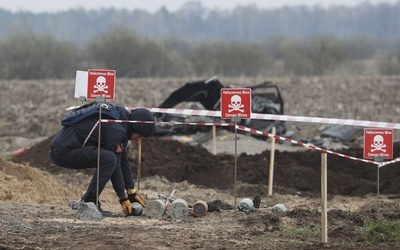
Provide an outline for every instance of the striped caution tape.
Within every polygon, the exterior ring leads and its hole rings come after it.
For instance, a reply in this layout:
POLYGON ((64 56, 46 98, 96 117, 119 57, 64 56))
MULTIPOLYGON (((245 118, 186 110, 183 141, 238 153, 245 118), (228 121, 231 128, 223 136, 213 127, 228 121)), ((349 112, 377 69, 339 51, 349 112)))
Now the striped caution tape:
POLYGON ((192 122, 163 122, 155 121, 157 122, 147 121, 118 120, 102 119, 101 122, 105 122, 136 123, 153 123, 158 124, 179 125, 183 125, 206 126, 232 126, 230 127, 236 126, 237 129, 247 132, 260 135, 271 138, 273 137, 278 140, 287 142, 308 148, 320 151, 322 152, 349 159, 377 165, 380 167, 386 166, 400 161, 400 157, 391 161, 385 162, 379 162, 363 159, 358 158, 350 156, 330 150, 313 145, 314 144, 305 143, 292 139, 272 134, 267 132, 254 129, 232 123, 206 123, 202 122, 198 123, 192 122))
MULTIPOLYGON (((283 115, 271 114, 251 113, 251 119, 269 120, 288 121, 296 122, 317 123, 329 124, 348 125, 367 127, 386 128, 396 129, 400 129, 400 123, 394 123, 373 121, 361 120, 345 119, 331 118, 313 117, 299 116, 283 115)), ((146 108, 150 111, 156 113, 163 113, 174 114, 187 115, 206 116, 221 117, 221 111, 203 110, 184 109, 166 108, 146 108)), ((136 108, 131 107, 127 107, 128 111, 136 108)))

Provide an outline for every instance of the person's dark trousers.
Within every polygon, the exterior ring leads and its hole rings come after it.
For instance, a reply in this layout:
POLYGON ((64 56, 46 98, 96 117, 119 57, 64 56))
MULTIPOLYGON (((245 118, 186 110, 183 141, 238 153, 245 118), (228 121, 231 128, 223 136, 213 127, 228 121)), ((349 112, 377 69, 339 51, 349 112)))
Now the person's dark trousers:
MULTIPOLYGON (((57 148, 57 145, 53 144, 50 153, 51 159, 58 165, 62 167, 73 169, 97 168, 98 154, 97 147, 91 146, 73 149, 57 148)), ((123 182, 118 180, 123 180, 122 174, 118 171, 115 171, 117 164, 117 158, 115 154, 109 150, 101 149, 100 152, 99 187, 98 193, 100 194, 109 180, 111 179, 115 190, 120 190, 120 192, 124 192, 124 186, 123 182)), ((85 202, 92 202, 96 203, 97 175, 97 170, 96 170, 89 185, 86 193, 85 193, 83 198, 85 202)))

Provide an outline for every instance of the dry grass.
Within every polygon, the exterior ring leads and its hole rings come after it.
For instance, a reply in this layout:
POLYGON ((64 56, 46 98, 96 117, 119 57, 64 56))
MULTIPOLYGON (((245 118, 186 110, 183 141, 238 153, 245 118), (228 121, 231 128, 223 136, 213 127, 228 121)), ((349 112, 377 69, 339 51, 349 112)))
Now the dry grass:
MULTIPOLYGON (((375 77, 363 78, 333 77, 319 78, 287 78, 283 79, 237 78, 219 78, 223 85, 248 86, 266 81, 271 81, 279 86, 285 103, 285 115, 349 119, 378 121, 396 123, 400 114, 400 99, 396 96, 400 83, 400 77, 375 77)), ((32 138, 42 136, 49 136, 55 133, 59 128, 59 119, 66 114, 65 108, 80 104, 79 100, 74 98, 75 80, 70 80, 10 81, 0 81, 2 106, 0 113, 2 118, 0 136, 19 136, 32 138)), ((200 79, 123 79, 117 79, 116 88, 116 99, 113 103, 128 106, 157 107, 169 94, 187 82, 200 79)), ((314 136, 320 124, 299 123, 295 124, 288 122, 288 129, 292 130, 294 125, 302 129, 298 133, 300 137, 314 136)))

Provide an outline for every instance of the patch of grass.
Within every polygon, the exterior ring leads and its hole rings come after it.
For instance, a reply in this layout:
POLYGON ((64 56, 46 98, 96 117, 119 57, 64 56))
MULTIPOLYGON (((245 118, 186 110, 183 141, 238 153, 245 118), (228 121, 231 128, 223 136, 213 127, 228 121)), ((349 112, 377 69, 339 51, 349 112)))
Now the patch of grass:
POLYGON ((3 160, 7 161, 11 159, 13 157, 9 154, 0 154, 0 156, 3 160))
POLYGON ((286 230, 287 233, 292 236, 296 237, 305 237, 303 236, 312 237, 318 237, 321 231, 319 226, 312 226, 314 227, 308 226, 294 226, 286 230))
POLYGON ((400 224, 390 221, 385 221, 377 222, 371 221, 373 222, 367 222, 364 227, 364 232, 365 242, 370 244, 377 243, 387 242, 396 243, 400 243, 400 224))

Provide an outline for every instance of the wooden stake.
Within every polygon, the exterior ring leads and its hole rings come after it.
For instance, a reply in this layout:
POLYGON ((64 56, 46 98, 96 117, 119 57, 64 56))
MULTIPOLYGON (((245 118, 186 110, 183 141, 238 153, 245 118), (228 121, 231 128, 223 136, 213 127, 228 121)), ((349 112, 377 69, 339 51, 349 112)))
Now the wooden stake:
POLYGON ((327 230, 327 153, 321 153, 321 240, 323 243, 327 243, 328 239, 327 230))
MULTIPOLYGON (((275 137, 272 137, 271 140, 270 158, 269 174, 268 191, 268 195, 272 195, 273 180, 274 168, 274 164, 275 146, 275 137)), ((276 128, 274 127, 272 127, 272 133, 274 136, 276 132, 276 128)))
POLYGON ((216 126, 214 125, 212 126, 213 142, 213 153, 214 155, 218 154, 216 152, 216 126))
POLYGON ((140 138, 138 138, 138 161, 137 178, 137 191, 138 193, 140 189, 140 185, 141 169, 141 145, 142 139, 140 138))

